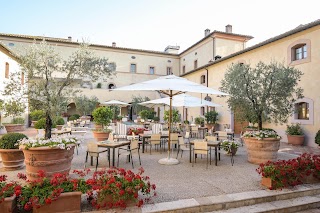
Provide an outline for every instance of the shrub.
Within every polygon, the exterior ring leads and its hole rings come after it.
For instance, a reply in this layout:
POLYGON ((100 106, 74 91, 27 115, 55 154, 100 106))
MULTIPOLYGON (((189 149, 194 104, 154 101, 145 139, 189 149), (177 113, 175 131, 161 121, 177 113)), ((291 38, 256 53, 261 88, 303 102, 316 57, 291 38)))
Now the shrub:
POLYGON ((55 119, 55 124, 58 125, 64 125, 65 123, 64 119, 62 117, 58 116, 59 117, 55 117, 54 121, 55 119))
POLYGON ((152 119, 156 122, 160 121, 160 118, 159 117, 155 117, 152 119))
POLYGON ((102 86, 101 82, 100 84, 99 82, 97 85, 97 88, 101 88, 102 86))
POLYGON ((76 117, 76 119, 79 119, 81 116, 78 114, 73 114, 74 117, 76 117))
POLYGON ((37 121, 41 119, 41 118, 45 118, 45 112, 42 110, 34 110, 34 111, 30 113, 30 117, 32 121, 37 121))
POLYGON ((303 131, 299 123, 294 124, 288 125, 287 126, 286 134, 289 135, 304 135, 303 131))
POLYGON ((24 124, 25 120, 24 118, 18 117, 17 118, 13 118, 12 123, 13 124, 24 124))
MULTIPOLYGON (((37 129, 45 129, 46 122, 46 118, 42 118, 36 122, 34 126, 36 130, 37 129)), ((56 126, 55 122, 53 120, 52 128, 55 128, 56 126)))
POLYGON ((155 112, 153 111, 147 110, 143 110, 139 112, 139 116, 140 115, 142 119, 153 119, 155 114, 155 112))
POLYGON ((77 120, 76 116, 72 115, 67 119, 70 121, 77 120))
POLYGON ((21 133, 8 133, 4 135, 3 135, 1 139, 0 140, 0 148, 3 149, 18 149, 19 147, 18 141, 24 138, 28 138, 27 136, 21 133))
POLYGON ((205 118, 205 119, 208 124, 215 124, 218 119, 218 113, 214 111, 210 111, 204 114, 205 118))
POLYGON ((315 143, 319 145, 320 145, 320 130, 319 130, 316 135, 315 138, 315 143))
POLYGON ((204 118, 202 117, 196 117, 195 120, 195 124, 202 125, 204 124, 204 118))
POLYGON ((99 125, 103 125, 102 126, 104 130, 104 127, 109 125, 113 115, 112 110, 108 107, 99 107, 94 110, 92 114, 94 118, 94 122, 99 125))

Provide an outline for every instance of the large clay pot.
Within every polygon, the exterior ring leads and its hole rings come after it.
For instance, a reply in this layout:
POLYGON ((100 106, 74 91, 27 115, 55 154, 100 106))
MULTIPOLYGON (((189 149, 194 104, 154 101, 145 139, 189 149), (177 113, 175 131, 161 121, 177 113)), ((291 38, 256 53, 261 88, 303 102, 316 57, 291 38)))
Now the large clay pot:
POLYGON ((288 140, 288 144, 295 145, 301 145, 299 146, 303 145, 304 141, 304 135, 287 135, 288 140))
POLYGON ((33 213, 60 213, 65 212, 72 213, 81 212, 81 197, 82 193, 80 192, 66 192, 68 193, 63 193, 59 196, 57 200, 53 201, 52 202, 51 204, 47 204, 39 208, 35 208, 33 209, 33 213))
POLYGON ((56 125, 56 127, 59 131, 60 130, 62 129, 64 125, 56 125))
POLYGON ((67 149, 63 149, 47 147, 39 147, 27 149, 22 149, 25 157, 26 170, 27 178, 30 180, 35 180, 38 178, 38 174, 37 174, 39 170, 43 170, 46 174, 46 176, 50 177, 56 173, 60 173, 69 174, 71 167, 71 162, 73 158, 74 150, 75 146, 71 146, 69 150, 67 149))
POLYGON ((272 178, 266 177, 262 177, 261 181, 261 185, 268 187, 269 189, 273 189, 275 186, 275 182, 270 179, 272 178))
POLYGON ((280 145, 280 139, 270 138, 266 138, 262 140, 260 140, 253 138, 243 138, 246 146, 247 147, 248 161, 251 163, 256 164, 265 163, 268 161, 276 161, 277 159, 277 155, 280 145))
POLYGON ((17 170, 22 168, 23 166, 24 168, 24 154, 21 150, 17 149, 0 149, 1 159, 2 157, 3 166, 5 170, 17 170))
POLYGON ((7 213, 16 212, 17 208, 16 201, 16 197, 14 194, 13 196, 5 198, 0 204, 0 212, 3 213, 7 213))
POLYGON ((108 132, 101 132, 93 131, 93 137, 98 141, 104 141, 108 139, 110 133, 108 132))
POLYGON ((4 125, 8 133, 13 132, 19 132, 24 130, 24 124, 6 124, 4 125))

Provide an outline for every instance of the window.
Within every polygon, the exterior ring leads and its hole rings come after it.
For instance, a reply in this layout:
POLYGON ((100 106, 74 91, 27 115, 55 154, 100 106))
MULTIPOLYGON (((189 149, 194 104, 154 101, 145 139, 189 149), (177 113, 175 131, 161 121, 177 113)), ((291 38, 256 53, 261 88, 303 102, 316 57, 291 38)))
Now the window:
POLYGON ((198 66, 197 60, 195 60, 194 63, 194 68, 195 70, 198 66))
POLYGON ((299 60, 307 58, 307 47, 305 43, 303 46, 299 46, 295 48, 294 47, 294 52, 295 56, 294 60, 299 60))
POLYGON ((183 65, 182 69, 183 75, 185 72, 185 65, 183 65))
POLYGON ((167 67, 167 75, 171 75, 172 73, 172 68, 171 67, 167 67))
POLYGON ((296 104, 296 109, 298 117, 298 119, 310 120, 309 119, 309 104, 305 102, 301 102, 296 104))
POLYGON ((205 75, 201 75, 200 82, 202 84, 206 83, 206 76, 205 75))
POLYGON ((112 89, 116 88, 115 84, 111 83, 108 85, 108 89, 112 89))
POLYGON ((130 67, 130 72, 132 73, 136 73, 136 64, 131 64, 130 67))
POLYGON ((149 74, 153 75, 154 73, 155 75, 155 67, 149 67, 149 74))
POLYGON ((24 85, 24 72, 22 72, 21 75, 21 85, 24 85))
POLYGON ((287 50, 288 60, 288 65, 296 65, 308 62, 312 61, 311 60, 311 41, 308 39, 300 39, 294 42, 289 45, 287 50))
POLYGON ((293 118, 291 122, 294 123, 299 123, 303 125, 309 124, 313 124, 314 115, 313 110, 314 112, 313 100, 305 97, 305 98, 300 99, 295 103, 294 108, 294 113, 292 118, 293 118))
POLYGON ((200 115, 203 116, 204 116, 205 112, 205 107, 201 107, 200 111, 200 115))
POLYGON ((9 78, 9 64, 7 61, 5 64, 5 78, 9 78))

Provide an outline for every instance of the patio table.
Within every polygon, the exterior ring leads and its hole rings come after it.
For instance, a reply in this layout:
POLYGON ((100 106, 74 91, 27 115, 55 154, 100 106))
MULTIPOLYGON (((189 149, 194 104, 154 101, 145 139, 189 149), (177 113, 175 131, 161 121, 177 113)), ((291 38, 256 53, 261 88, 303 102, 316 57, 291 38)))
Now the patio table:
MULTIPOLYGON (((228 133, 227 131, 228 138, 229 136, 231 140, 232 139, 234 138, 234 132, 232 131, 233 132, 230 131, 228 133)), ((216 131, 212 133, 216 136, 218 136, 219 132, 222 132, 220 131, 216 131)))
POLYGON ((101 142, 97 142, 99 148, 100 147, 108 148, 109 155, 109 159, 107 160, 110 160, 110 149, 114 149, 112 151, 112 166, 115 166, 115 149, 123 146, 127 146, 130 145, 130 141, 121 141, 117 142, 103 141, 99 141, 101 142))
POLYGON ((51 132, 51 134, 58 135, 67 134, 71 134, 71 130, 55 130, 51 132))
MULTIPOLYGON (((207 141, 209 148, 210 146, 210 150, 211 152, 211 147, 214 147, 215 149, 215 164, 217 167, 218 151, 219 149, 220 151, 220 146, 221 142, 219 141, 209 141, 208 143, 207 141)), ((192 147, 194 144, 194 142, 192 141, 190 141, 190 145, 189 146, 190 151, 189 160, 191 164, 192 162, 192 147)), ((220 159, 220 152, 219 154, 219 161, 220 159)), ((211 162, 211 157, 210 160, 211 162)))

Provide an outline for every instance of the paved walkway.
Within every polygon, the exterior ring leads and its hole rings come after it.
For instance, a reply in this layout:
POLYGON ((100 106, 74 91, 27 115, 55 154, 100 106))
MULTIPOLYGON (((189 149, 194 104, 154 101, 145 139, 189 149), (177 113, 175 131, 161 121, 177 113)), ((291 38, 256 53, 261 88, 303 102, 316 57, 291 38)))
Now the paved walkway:
MULTIPOLYGON (((153 200, 154 203, 168 202, 191 198, 197 198, 209 196, 213 196, 265 189, 260 184, 261 178, 255 170, 258 166, 247 162, 247 155, 245 147, 239 147, 235 160, 234 166, 231 165, 229 156, 222 154, 217 167, 213 163, 206 170, 206 159, 199 158, 194 166, 189 162, 189 153, 184 153, 182 158, 178 157, 180 164, 172 166, 160 165, 158 160, 167 156, 167 153, 161 153, 153 150, 152 155, 148 153, 141 153, 142 166, 145 170, 145 175, 149 176, 151 182, 156 184, 157 188, 157 195, 153 200)), ((320 148, 290 146, 286 143, 281 143, 281 145, 278 156, 279 159, 288 159, 295 158, 300 154, 304 152, 320 154, 320 148)), ((85 141, 79 151, 79 155, 75 154, 72 163, 72 169, 81 169, 84 167, 86 147, 87 142, 94 140, 91 131, 85 135, 85 141)), ((6 174, 11 178, 15 178, 17 173, 21 172, 25 172, 25 168, 15 171, 4 171, 0 163, 0 174, 6 174)), ((131 164, 126 162, 125 157, 120 159, 120 167, 128 169, 132 169, 131 164)), ((99 168, 107 167, 108 163, 105 156, 99 158, 99 168)), ((30 137, 36 135, 36 129, 29 128, 23 132, 30 137)), ((134 156, 135 169, 132 170, 136 173, 139 166, 137 156, 134 156)), ((91 210, 89 206, 84 204, 83 211, 87 211, 91 210)), ((176 157, 176 150, 171 156, 176 157)), ((91 167, 88 162, 87 166, 91 167)))

